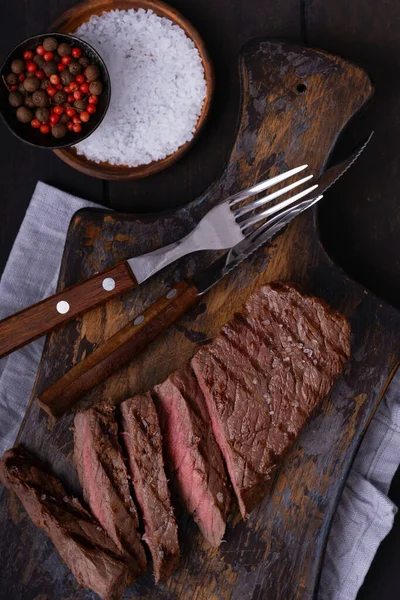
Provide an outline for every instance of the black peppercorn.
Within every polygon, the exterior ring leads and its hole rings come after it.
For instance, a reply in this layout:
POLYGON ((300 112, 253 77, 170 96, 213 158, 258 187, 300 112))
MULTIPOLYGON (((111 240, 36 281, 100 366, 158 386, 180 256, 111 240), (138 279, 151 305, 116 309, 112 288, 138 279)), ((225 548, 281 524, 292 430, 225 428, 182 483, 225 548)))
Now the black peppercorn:
POLYGON ((54 137, 58 139, 61 138, 65 136, 67 132, 67 128, 64 124, 60 123, 58 123, 52 127, 51 132, 54 137))
POLYGON ((25 79, 23 83, 24 87, 27 92, 33 92, 40 88, 40 80, 35 77, 30 77, 25 79))
POLYGON ((24 87, 23 82, 21 82, 18 86, 18 90, 24 97, 27 93, 24 87))
POLYGON ((57 49, 58 45, 58 44, 57 40, 53 37, 49 37, 45 38, 42 45, 47 52, 53 52, 57 49))
POLYGON ((17 74, 17 75, 22 73, 25 69, 25 62, 21 59, 16 59, 12 61, 11 65, 11 69, 13 73, 17 74))
POLYGON ((46 90, 36 90, 32 95, 33 104, 37 107, 45 107, 49 105, 49 99, 48 94, 44 91, 46 90))
POLYGON ((48 61, 50 62, 46 62, 43 69, 47 77, 49 77, 54 74, 56 74, 58 70, 57 67, 56 63, 53 61, 48 61))
POLYGON ((48 79, 43 79, 40 86, 40 89, 47 90, 47 89, 51 84, 50 80, 48 79))
POLYGON ((41 122, 43 123, 47 123, 49 119, 50 115, 50 112, 48 108, 38 108, 35 113, 35 117, 41 122))
POLYGON ((94 81, 90 82, 89 87, 90 94, 97 96, 101 94, 103 90, 103 85, 101 81, 97 80, 98 81, 94 81))
POLYGON ((8 99, 10 105, 16 108, 22 105, 24 101, 24 99, 21 93, 17 91, 13 91, 15 92, 10 92, 8 99))
POLYGON ((14 73, 9 73, 11 74, 7 75, 6 80, 7 84, 11 86, 17 85, 19 81, 18 78, 18 76, 14 73))
POLYGON ((84 68, 88 67, 90 64, 90 60, 87 56, 83 56, 78 59, 79 64, 84 68))
POLYGON ((53 97, 53 101, 56 105, 60 105, 67 101, 67 95, 64 91, 60 90, 56 92, 56 93, 53 97))
POLYGON ((60 120, 59 122, 63 124, 65 124, 70 120, 67 114, 65 113, 64 113, 60 116, 60 120))
POLYGON ((46 62, 43 57, 37 54, 36 54, 33 59, 33 61, 39 68, 43 70, 44 66, 46 63, 46 62))
POLYGON ((71 46, 68 44, 64 42, 60 44, 57 49, 58 53, 61 57, 66 56, 71 54, 71 46))
POLYGON ((31 94, 27 94, 24 101, 25 105, 29 108, 33 108, 35 107, 32 96, 31 94))
POLYGON ((61 58, 58 53, 54 53, 53 56, 53 60, 56 64, 60 63, 61 59, 61 58))
POLYGON ((82 67, 78 62, 74 61, 72 61, 68 66, 68 68, 71 74, 75 77, 81 73, 82 71, 82 67))
POLYGON ((79 111, 83 111, 87 108, 88 102, 85 100, 78 100, 73 103, 74 108, 75 108, 79 111))
POLYGON ((17 109, 16 114, 17 118, 20 122, 25 123, 30 123, 33 118, 33 115, 31 110, 25 106, 21 106, 17 109))
POLYGON ((100 71, 98 67, 95 65, 90 65, 85 69, 84 74, 89 81, 93 81, 97 80, 100 75, 100 71))
POLYGON ((74 82, 74 77, 70 72, 70 71, 66 69, 60 73, 60 76, 61 82, 64 86, 68 86, 73 80, 74 82))

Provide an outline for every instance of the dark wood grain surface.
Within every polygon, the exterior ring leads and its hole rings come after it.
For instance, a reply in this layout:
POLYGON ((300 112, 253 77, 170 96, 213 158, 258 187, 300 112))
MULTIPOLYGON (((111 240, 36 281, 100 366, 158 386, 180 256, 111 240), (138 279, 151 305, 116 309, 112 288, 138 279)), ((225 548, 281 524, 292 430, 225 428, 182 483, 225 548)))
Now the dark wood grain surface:
MULTIPOLYGON (((400 265, 399 252, 400 216, 398 208, 398 179, 400 160, 398 145, 400 124, 397 107, 400 94, 399 61, 399 44, 400 6, 396 0, 374 3, 369 1, 283 0, 278 3, 271 0, 197 0, 171 0, 171 4, 184 13, 196 26, 207 43, 217 73, 217 91, 210 121, 201 138, 189 154, 171 169, 148 180, 127 184, 105 184, 75 172, 48 153, 23 146, 2 125, 0 129, 1 178, 0 183, 0 269, 3 267, 37 180, 41 179, 78 195, 127 212, 146 212, 164 210, 181 205, 196 197, 220 174, 233 140, 239 98, 236 57, 241 44, 256 35, 278 36, 319 45, 360 63, 372 76, 376 91, 372 106, 356 119, 341 145, 343 152, 364 132, 376 129, 376 138, 361 162, 327 195, 321 215, 323 239, 329 250, 351 274, 379 295, 400 307, 400 265)), ((0 53, 3 57, 10 48, 22 38, 45 30, 58 15, 74 3, 70 0, 27 0, 23 3, 3 0, 0 7, 0 53)), ((360 600, 371 600, 380 597, 390 600, 398 599, 399 525, 398 521, 381 548, 359 596, 360 600)), ((393 483, 391 494, 394 500, 400 500, 400 476, 393 483)))

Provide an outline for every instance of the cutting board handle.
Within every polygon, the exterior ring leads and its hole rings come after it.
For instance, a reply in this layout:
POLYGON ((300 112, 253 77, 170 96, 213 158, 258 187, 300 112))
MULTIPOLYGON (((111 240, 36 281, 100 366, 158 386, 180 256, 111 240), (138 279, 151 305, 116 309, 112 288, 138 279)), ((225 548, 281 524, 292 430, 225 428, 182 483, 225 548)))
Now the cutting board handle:
POLYGON ((90 278, 63 290, 5 319, 0 322, 0 358, 1 358, 51 331, 58 326, 73 319, 82 313, 113 297, 123 294, 137 286, 137 282, 127 262, 122 262, 111 268, 96 274, 90 278))

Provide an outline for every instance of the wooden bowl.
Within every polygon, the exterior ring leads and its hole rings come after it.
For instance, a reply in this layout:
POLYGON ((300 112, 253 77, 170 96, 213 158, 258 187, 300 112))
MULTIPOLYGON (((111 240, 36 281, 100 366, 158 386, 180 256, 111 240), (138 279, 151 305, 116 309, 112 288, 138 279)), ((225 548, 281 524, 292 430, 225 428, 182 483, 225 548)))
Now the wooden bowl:
POLYGON ((121 165, 112 165, 107 162, 96 163, 79 154, 72 148, 56 149, 55 153, 70 166, 88 175, 107 180, 125 180, 141 178, 154 174, 166 168, 176 162, 190 147, 194 142, 205 122, 209 112, 214 86, 214 74, 212 65, 203 41, 197 31, 188 20, 177 11, 165 3, 158 0, 85 0, 64 13, 51 25, 51 30, 66 33, 74 32, 80 25, 88 20, 94 14, 99 15, 106 11, 113 10, 142 9, 151 10, 160 17, 168 18, 181 27, 189 38, 193 41, 200 55, 203 64, 207 89, 206 96, 198 122, 192 140, 184 144, 174 153, 161 160, 155 161, 149 164, 132 167, 121 165))

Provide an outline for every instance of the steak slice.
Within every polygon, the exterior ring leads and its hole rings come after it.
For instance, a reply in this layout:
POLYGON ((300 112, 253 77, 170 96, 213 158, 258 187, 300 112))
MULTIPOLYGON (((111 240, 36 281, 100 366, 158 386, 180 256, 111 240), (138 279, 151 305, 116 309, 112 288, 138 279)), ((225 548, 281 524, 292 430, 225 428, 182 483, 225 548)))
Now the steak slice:
POLYGON ((228 486, 226 473, 221 453, 214 436, 204 397, 191 368, 188 364, 184 369, 171 375, 165 382, 155 388, 157 398, 165 451, 173 470, 173 480, 186 509, 194 518, 205 538, 215 547, 220 545, 225 532, 227 516, 231 501, 231 494, 228 486))
POLYGON ((350 330, 346 319, 317 299, 302 295, 292 286, 285 284, 274 284, 263 287, 250 297, 241 314, 237 315, 222 330, 218 337, 209 345, 200 350, 192 359, 192 365, 206 400, 216 438, 224 457, 243 517, 257 505, 264 494, 266 485, 297 437, 314 409, 330 389, 335 379, 342 370, 350 352, 350 330))
POLYGON ((179 560, 179 548, 176 523, 170 500, 162 453, 162 439, 156 409, 149 393, 142 395, 138 395, 125 401, 120 405, 122 417, 123 436, 129 459, 129 469, 133 480, 136 498, 143 515, 145 531, 143 538, 149 547, 152 556, 156 583, 166 578, 177 568, 179 560))
POLYGON ((130 493, 127 469, 122 455, 122 451, 118 439, 118 426, 114 416, 113 407, 104 407, 101 411, 95 408, 76 414, 74 422, 74 456, 78 474, 83 490, 85 500, 88 504, 93 514, 122 553, 126 552, 131 559, 129 560, 131 579, 130 584, 143 572, 146 566, 146 558, 137 529, 139 525, 137 511, 130 493))
POLYGON ((4 484, 17 495, 35 525, 42 528, 49 536, 63 560, 74 575, 79 584, 94 591, 105 600, 116 600, 120 598, 127 584, 129 571, 125 557, 90 514, 83 508, 77 499, 68 496, 60 481, 46 470, 22 448, 13 448, 4 454, 0 463, 0 478, 4 484))

